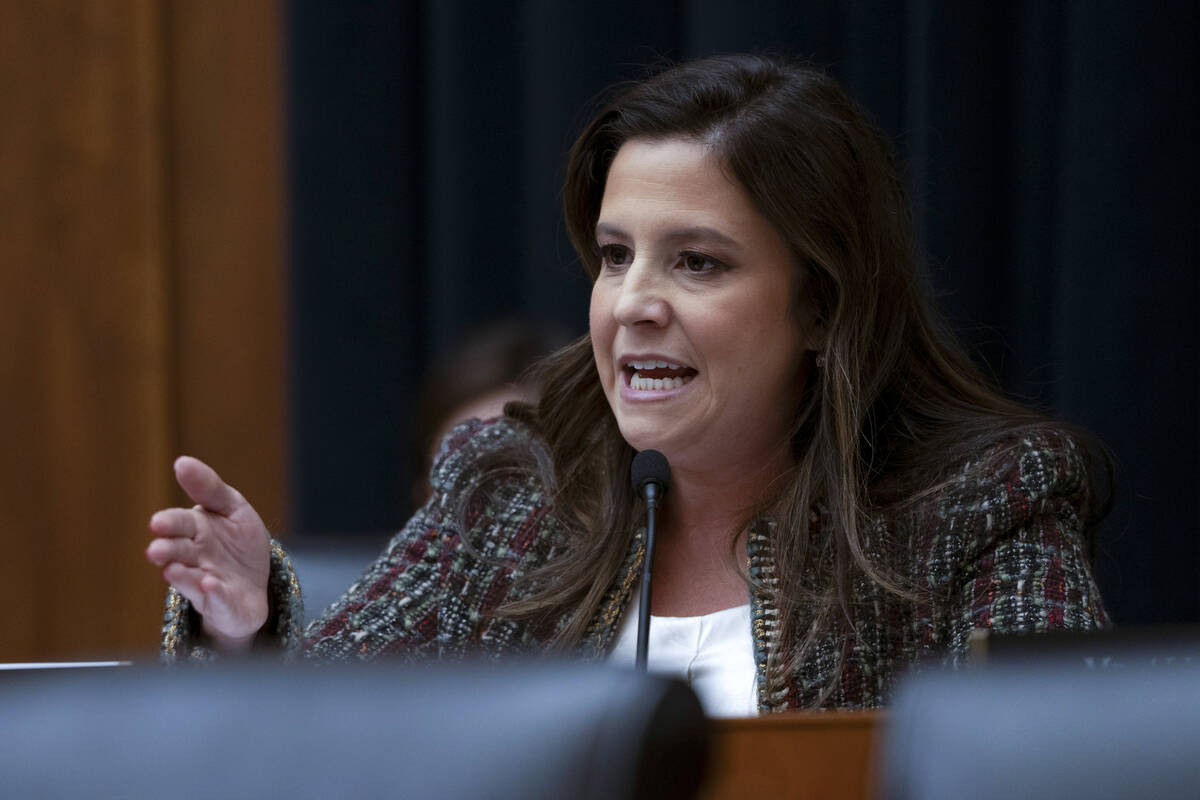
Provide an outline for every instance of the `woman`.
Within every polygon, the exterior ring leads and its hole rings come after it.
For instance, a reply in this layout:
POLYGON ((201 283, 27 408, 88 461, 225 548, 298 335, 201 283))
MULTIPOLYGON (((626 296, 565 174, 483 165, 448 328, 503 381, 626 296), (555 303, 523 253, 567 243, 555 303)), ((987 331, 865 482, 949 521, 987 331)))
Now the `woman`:
POLYGON ((1108 624, 1086 557, 1085 532, 1094 517, 1086 455, 1074 436, 1002 397, 980 378, 919 300, 906 198, 884 141, 834 82, 817 72, 771 58, 732 55, 682 64, 618 93, 583 132, 570 153, 564 198, 567 227, 593 282, 589 336, 551 356, 539 366, 537 405, 510 404, 500 420, 457 427, 445 441, 431 478, 435 494, 345 597, 299 636, 296 581, 251 507, 200 461, 179 459, 178 481, 199 505, 156 513, 147 555, 171 584, 163 650, 168 658, 206 655, 205 642, 230 651, 273 636, 283 647, 332 658, 567 650, 598 658, 628 659, 632 599, 643 553, 640 505, 627 482, 634 451, 655 447, 671 461, 673 477, 655 553, 651 657, 677 658, 712 713, 748 713, 798 707, 871 707, 885 702, 898 674, 924 659, 959 661, 975 626, 1001 630, 1090 629, 1108 624), (697 644, 681 655, 671 642, 680 624, 697 644))

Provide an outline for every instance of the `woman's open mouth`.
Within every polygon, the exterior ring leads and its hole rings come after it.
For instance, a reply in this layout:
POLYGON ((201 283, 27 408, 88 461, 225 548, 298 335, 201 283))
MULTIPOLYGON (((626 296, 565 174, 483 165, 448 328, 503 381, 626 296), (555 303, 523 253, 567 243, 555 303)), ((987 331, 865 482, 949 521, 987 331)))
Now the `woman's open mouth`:
POLYGON ((667 391, 680 388, 690 381, 697 373, 696 369, 662 360, 641 360, 631 359, 622 364, 628 387, 635 391, 647 392, 654 391, 667 391))

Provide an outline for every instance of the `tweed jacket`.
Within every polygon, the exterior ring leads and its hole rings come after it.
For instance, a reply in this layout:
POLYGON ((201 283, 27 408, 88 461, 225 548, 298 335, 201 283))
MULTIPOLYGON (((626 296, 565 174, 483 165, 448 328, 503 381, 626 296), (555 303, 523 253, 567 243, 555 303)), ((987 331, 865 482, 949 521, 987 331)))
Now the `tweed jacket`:
MULTIPOLYGON (((751 612, 760 712, 807 707, 871 708, 886 703, 898 676, 924 662, 957 664, 965 660, 970 633, 978 626, 1006 632, 1101 628, 1108 624, 1079 530, 1089 494, 1083 457, 1073 439, 1052 430, 1026 435, 959 467, 946 487, 895 519, 882 519, 868 532, 868 547, 886 547, 892 570, 922 589, 915 600, 897 596, 862 578, 851 587, 854 607, 871 610, 850 634, 823 639, 790 671, 768 656, 779 644, 779 618, 772 591, 777 581, 769 544, 771 523, 759 521, 748 534, 751 612)), ((564 619, 531 624, 491 613, 519 590, 513 580, 553 559, 563 532, 542 485, 532 477, 489 486, 486 501, 469 504, 461 531, 457 511, 463 487, 477 485, 479 457, 504 446, 529 446, 532 436, 522 424, 503 419, 459 425, 448 437, 432 473, 433 496, 343 597, 300 632, 303 615, 299 585, 283 550, 273 542, 270 587, 272 613, 265 634, 284 653, 327 659, 369 659, 388 655, 443 658, 543 651, 564 619)), ((615 642, 618 625, 640 574, 644 545, 641 531, 631 533, 627 557, 592 622, 580 649, 583 657, 602 658, 615 642)), ((186 600, 172 589, 168 594, 163 641, 164 660, 211 657, 201 641, 198 619, 186 600)))

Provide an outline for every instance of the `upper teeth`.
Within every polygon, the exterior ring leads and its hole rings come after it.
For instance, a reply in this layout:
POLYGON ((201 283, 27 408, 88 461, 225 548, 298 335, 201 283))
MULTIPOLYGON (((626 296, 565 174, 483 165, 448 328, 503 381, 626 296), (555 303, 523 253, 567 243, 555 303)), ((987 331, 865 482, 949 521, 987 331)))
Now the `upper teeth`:
POLYGON ((645 361, 631 360, 626 363, 635 370, 662 368, 673 369, 680 369, 680 365, 660 360, 649 360, 645 361))

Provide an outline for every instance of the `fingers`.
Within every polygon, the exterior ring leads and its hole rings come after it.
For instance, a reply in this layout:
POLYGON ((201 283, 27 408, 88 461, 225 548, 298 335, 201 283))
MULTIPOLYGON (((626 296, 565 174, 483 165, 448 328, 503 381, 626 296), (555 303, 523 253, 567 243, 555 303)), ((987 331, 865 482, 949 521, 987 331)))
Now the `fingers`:
POLYGON ((203 615, 206 611, 206 601, 205 594, 201 587, 201 583, 206 575, 205 571, 194 567, 189 567, 177 562, 172 562, 165 567, 162 572, 162 577, 179 591, 191 603, 198 613, 203 615))
POLYGON ((201 569, 190 567, 176 562, 167 565, 162 572, 163 578, 173 585, 192 605, 195 610, 204 618, 204 631, 214 637, 222 647, 239 649, 249 643, 267 619, 267 605, 265 592, 256 603, 247 604, 243 598, 236 595, 230 596, 228 587, 214 576, 201 569))
POLYGON ((159 511, 150 517, 149 526, 150 531, 160 536, 169 537, 180 537, 191 538, 195 536, 198 531, 197 511, 179 508, 173 508, 159 511))
POLYGON ((199 556, 196 543, 189 538, 181 537, 179 538, 161 538, 153 540, 147 547, 145 551, 148 561, 162 567, 172 562, 178 562, 188 566, 199 566, 199 556))
POLYGON ((216 472, 206 464, 197 459, 182 455, 174 463, 176 478, 179 484, 192 500, 210 511, 223 516, 229 516, 244 500, 238 492, 223 482, 216 472))

